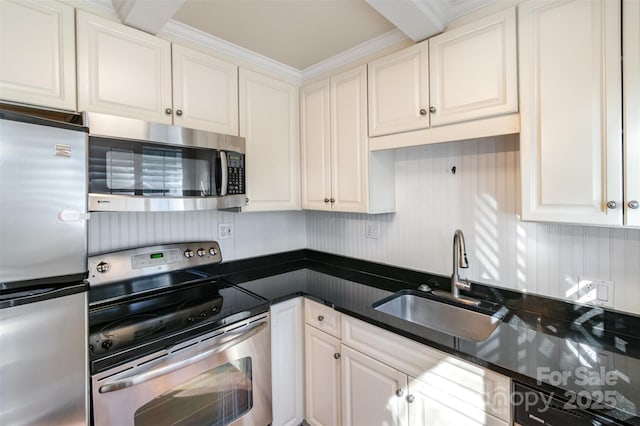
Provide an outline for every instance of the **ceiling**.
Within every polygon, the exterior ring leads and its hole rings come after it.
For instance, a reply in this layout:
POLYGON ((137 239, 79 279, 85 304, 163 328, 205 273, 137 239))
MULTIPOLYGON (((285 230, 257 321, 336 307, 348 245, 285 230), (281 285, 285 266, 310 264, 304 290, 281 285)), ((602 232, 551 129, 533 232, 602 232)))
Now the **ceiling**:
POLYGON ((341 60, 359 55, 368 54, 408 39, 418 42, 443 31, 452 20, 499 0, 161 0, 90 0, 112 6, 124 24, 155 34, 169 24, 171 19, 182 29, 194 28, 226 42, 259 54, 272 63, 283 65, 289 70, 305 73, 311 69, 317 70, 341 60))
POLYGON ((396 27, 363 0, 186 0, 173 19, 260 54, 300 70, 304 69, 392 30, 396 27))

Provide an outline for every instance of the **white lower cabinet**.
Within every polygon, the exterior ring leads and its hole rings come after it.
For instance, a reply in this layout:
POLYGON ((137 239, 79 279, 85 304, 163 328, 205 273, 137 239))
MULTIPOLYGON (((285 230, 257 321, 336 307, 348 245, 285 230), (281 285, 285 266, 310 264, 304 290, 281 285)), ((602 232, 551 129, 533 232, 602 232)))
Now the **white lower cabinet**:
POLYGON ((309 325, 305 325, 306 396, 306 421, 312 426, 340 426, 341 422, 340 361, 340 340, 309 325))
POLYGON ((451 394, 446 391, 447 387, 436 387, 410 377, 408 390, 409 412, 410 425, 415 426, 419 425, 428 426, 478 426, 482 425, 491 426, 508 426, 509 422, 491 415, 483 409, 468 403, 464 400, 462 395, 451 394))
MULTIPOLYGON (((511 384, 509 378, 385 330, 334 311, 341 325, 341 333, 327 328, 332 335, 317 328, 316 313, 308 315, 310 309, 329 308, 306 299, 305 303, 306 399, 306 421, 311 425, 379 426, 449 426, 468 425, 505 426, 511 423, 510 390, 511 384)), ((326 318, 327 311, 319 313, 326 318)))
POLYGON ((304 352, 303 343, 304 334, 303 329, 303 298, 300 297, 273 305, 270 309, 271 317, 271 354, 273 426, 297 426, 304 420, 304 369, 303 356, 304 352))
POLYGON ((343 401, 342 420, 344 426, 369 426, 378 424, 388 426, 408 426, 408 414, 405 399, 407 388, 407 375, 366 355, 342 345, 342 389, 343 401))

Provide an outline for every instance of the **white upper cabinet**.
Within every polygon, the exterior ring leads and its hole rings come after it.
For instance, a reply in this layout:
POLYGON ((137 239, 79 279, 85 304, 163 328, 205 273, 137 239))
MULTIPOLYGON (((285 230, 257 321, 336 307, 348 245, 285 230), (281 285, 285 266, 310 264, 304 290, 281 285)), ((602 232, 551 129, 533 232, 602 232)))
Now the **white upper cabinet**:
POLYGON ((339 74, 330 79, 331 121, 331 169, 332 173, 330 202, 334 211, 357 212, 366 212, 368 204, 367 193, 368 159, 369 153, 366 123, 367 105, 367 83, 366 67, 362 66, 339 74))
POLYGON ((78 110, 107 113, 169 124, 172 123, 171 65, 171 46, 169 42, 140 31, 78 10, 77 23, 78 100, 78 110))
POLYGON ((624 110, 625 184, 625 224, 632 226, 640 227, 640 167, 640 2, 636 0, 623 0, 623 64, 624 110))
POLYGON ((301 88, 300 122, 301 128, 301 160, 302 208, 316 210, 331 210, 330 198, 331 190, 331 184, 330 109, 329 80, 324 80, 318 83, 301 88))
POLYGON ((522 219, 527 220, 609 225, 622 225, 623 211, 622 176, 621 53, 620 2, 603 0, 595 1, 570 0, 561 2, 532 0, 519 5, 519 50, 521 133, 520 137, 522 194, 522 219))
POLYGON ((517 117, 518 105, 516 26, 515 7, 503 11, 446 32, 394 54, 379 59, 368 64, 369 114, 369 134, 372 138, 370 150, 377 150, 512 133, 517 133, 519 129, 517 117), (458 126, 438 127, 453 124, 458 126))
POLYGON ((424 42, 382 58, 368 64, 369 126, 369 136, 376 136, 429 127, 429 95, 428 44, 424 42))
POLYGON ((83 12, 77 12, 78 110, 98 112, 234 135, 238 135, 238 73, 237 66, 197 51, 174 44, 172 57, 172 44, 167 41, 121 24, 83 12))
POLYGON ((73 7, 54 1, 1 0, 0 8, 0 99, 8 101, 76 111, 76 81, 74 11, 73 7))
POLYGON ((431 126, 437 126, 509 113, 518 112, 516 33, 515 7, 504 11, 429 39, 429 62, 431 126))
POLYGON ((299 101, 298 87, 291 85, 254 72, 240 69, 240 136, 246 137, 246 176, 249 204, 242 211, 287 210, 295 210, 300 208, 299 101))
POLYGON ((369 153, 367 130, 367 77, 365 65, 334 75, 329 79, 301 88, 302 207, 306 209, 350 212, 379 213, 394 211, 395 206, 393 152, 369 153))
POLYGON ((238 69, 236 65, 179 45, 172 44, 172 59, 174 124, 187 127, 234 135, 238 135, 238 69))

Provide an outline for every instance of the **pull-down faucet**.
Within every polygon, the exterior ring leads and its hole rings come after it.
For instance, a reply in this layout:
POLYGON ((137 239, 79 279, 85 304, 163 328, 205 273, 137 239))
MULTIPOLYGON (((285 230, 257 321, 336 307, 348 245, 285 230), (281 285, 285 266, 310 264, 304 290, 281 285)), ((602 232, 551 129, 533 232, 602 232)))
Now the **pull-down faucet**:
POLYGON ((470 290, 471 286, 470 282, 460 280, 458 268, 468 268, 468 263, 465 245, 464 233, 459 229, 457 229, 454 234, 453 241, 453 266, 451 278, 451 289, 452 293, 455 298, 460 298, 459 289, 470 290))

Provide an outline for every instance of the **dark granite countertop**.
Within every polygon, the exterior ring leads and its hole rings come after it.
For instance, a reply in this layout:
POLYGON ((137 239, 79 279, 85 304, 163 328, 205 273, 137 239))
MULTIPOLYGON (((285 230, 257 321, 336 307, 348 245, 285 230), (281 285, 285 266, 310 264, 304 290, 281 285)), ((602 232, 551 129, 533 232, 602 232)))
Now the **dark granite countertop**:
POLYGON ((581 408, 607 415, 625 424, 640 425, 640 340, 637 335, 638 317, 514 292, 476 284, 477 297, 482 296, 489 300, 501 302, 509 308, 509 315, 484 342, 472 342, 405 321, 373 309, 373 303, 403 289, 416 289, 421 282, 428 282, 432 287, 446 288, 446 278, 307 250, 299 252, 240 261, 217 271, 226 280, 269 300, 272 304, 302 295, 333 307, 341 312, 477 364, 575 403, 581 408), (569 375, 564 380, 555 381, 559 374, 569 375))

